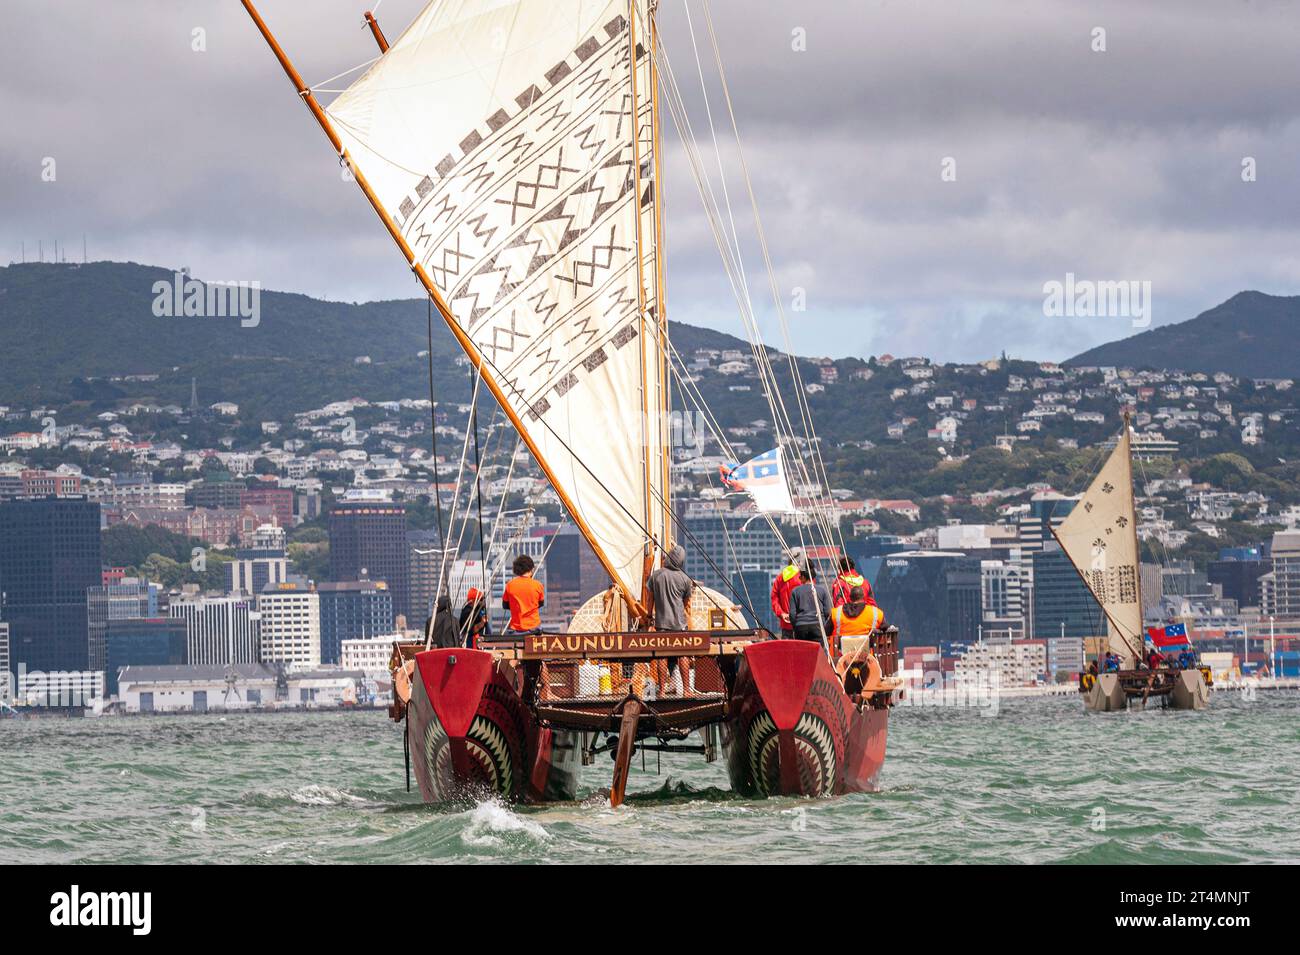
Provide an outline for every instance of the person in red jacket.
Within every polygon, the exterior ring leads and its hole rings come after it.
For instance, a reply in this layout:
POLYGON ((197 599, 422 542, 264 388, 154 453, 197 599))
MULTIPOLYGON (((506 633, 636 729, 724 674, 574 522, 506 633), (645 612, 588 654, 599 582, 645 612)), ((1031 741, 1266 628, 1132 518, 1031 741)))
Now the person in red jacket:
POLYGON ((839 572, 831 588, 833 606, 838 607, 850 602, 852 592, 855 587, 861 587, 866 604, 876 606, 869 582, 857 572, 855 563, 851 558, 841 557, 839 561, 839 572))
POLYGON ((789 611, 790 594, 802 582, 799 575, 806 566, 806 557, 803 548, 794 548, 790 553, 790 563, 777 574, 772 585, 770 597, 772 609, 779 624, 782 637, 788 639, 793 637, 793 627, 789 611))

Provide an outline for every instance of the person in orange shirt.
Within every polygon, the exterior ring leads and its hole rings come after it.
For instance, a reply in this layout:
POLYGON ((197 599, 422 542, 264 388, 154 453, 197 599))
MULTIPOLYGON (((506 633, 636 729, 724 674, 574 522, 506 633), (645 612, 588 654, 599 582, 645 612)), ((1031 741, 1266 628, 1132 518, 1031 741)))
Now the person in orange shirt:
POLYGON ((504 633, 516 635, 536 633, 541 631, 540 609, 544 606, 544 586, 533 578, 535 564, 531 557, 525 554, 516 557, 512 565, 514 576, 506 585, 503 597, 503 607, 510 612, 510 621, 504 633))

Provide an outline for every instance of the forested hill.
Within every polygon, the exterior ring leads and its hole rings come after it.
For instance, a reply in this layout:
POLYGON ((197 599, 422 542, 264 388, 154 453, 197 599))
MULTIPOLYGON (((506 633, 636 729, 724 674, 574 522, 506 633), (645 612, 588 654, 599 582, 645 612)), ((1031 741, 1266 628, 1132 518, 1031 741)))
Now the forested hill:
POLYGON ((1300 296, 1282 297, 1246 290, 1190 320, 1147 330, 1140 334, 1088 350, 1065 363, 1075 367, 1106 366, 1179 370, 1210 373, 1220 371, 1247 378, 1300 378, 1300 296))
MULTIPOLYGON (((6 356, 4 375, 0 377, 0 403, 56 406, 72 401, 109 401, 139 392, 101 379, 131 375, 159 375, 149 396, 166 403, 189 404, 191 377, 198 380, 201 402, 232 401, 256 415, 272 418, 354 395, 380 400, 427 395, 427 365, 421 354, 427 347, 426 303, 422 298, 354 304, 319 300, 304 295, 261 290, 257 325, 242 324, 239 317, 183 317, 155 315, 156 283, 175 283, 173 270, 133 263, 96 262, 83 265, 25 264, 0 267, 0 353, 6 356)), ((450 399, 462 395, 468 375, 452 363, 461 351, 441 321, 434 324, 435 373, 450 399)), ((719 332, 672 323, 675 346, 685 355, 698 347, 749 348, 744 342, 719 332)))

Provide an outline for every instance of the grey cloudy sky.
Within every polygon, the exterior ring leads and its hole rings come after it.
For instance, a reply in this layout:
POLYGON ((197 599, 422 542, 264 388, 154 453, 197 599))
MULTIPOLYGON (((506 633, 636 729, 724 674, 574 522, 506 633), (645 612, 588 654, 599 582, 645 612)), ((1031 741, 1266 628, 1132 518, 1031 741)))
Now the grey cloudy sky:
MULTIPOLYGON (((925 354, 943 360, 971 360, 998 354, 1058 359, 1134 331, 1125 318, 1045 318, 1042 285, 1072 272, 1082 279, 1151 281, 1154 325, 1184 320, 1247 287, 1282 295, 1300 290, 1300 5, 1289 0, 859 0, 714 0, 710 5, 779 281, 806 289, 807 311, 793 316, 793 345, 807 355, 925 354), (1242 182, 1242 158, 1257 161, 1258 181, 1242 182), (955 159, 956 182, 941 181, 943 158, 955 159), (1106 29, 1106 52, 1091 50, 1095 27, 1106 29), (806 51, 791 49, 795 29, 805 31, 806 51)), ((5 0, 0 56, 0 260, 59 238, 78 257, 85 233, 91 256, 190 268, 201 278, 259 280, 263 286, 347 301, 416 296, 419 288, 355 185, 343 181, 331 150, 235 0, 53 0, 21 5, 5 0), (56 159, 56 181, 41 181, 44 158, 56 159), (195 27, 206 32, 206 52, 191 49, 195 27)), ((672 317, 741 333, 734 303, 674 129, 667 123, 668 304, 672 317)), ((262 0, 261 10, 311 84, 373 56, 359 0, 262 0)), ((712 159, 682 0, 662 0, 660 18, 672 67, 691 102, 696 134, 712 159)), ((378 16, 394 36, 421 5, 417 0, 382 0, 378 16)), ((752 289, 767 288, 752 241, 744 241, 752 289)), ((740 181, 728 181, 738 217, 749 221, 740 181)), ((698 30, 702 7, 690 0, 698 30)))

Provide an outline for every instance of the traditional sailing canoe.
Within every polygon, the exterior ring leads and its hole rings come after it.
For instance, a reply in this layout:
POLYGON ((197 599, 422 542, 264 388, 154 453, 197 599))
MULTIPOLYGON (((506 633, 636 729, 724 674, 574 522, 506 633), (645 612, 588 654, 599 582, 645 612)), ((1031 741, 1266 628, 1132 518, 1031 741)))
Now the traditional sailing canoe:
MULTIPOLYGON (((611 800, 622 802, 631 758, 637 752, 687 752, 713 762, 722 754, 733 790, 750 797, 781 795, 825 796, 874 790, 885 756, 889 710, 897 699, 897 631, 890 628, 868 638, 882 673, 877 685, 844 684, 817 643, 773 639, 767 632, 734 628, 740 608, 726 607, 726 627, 675 632, 598 630, 484 642, 482 649, 424 649, 420 642, 395 646, 393 666, 401 689, 391 715, 406 722, 413 772, 425 801, 442 802, 497 796, 527 802, 574 799, 578 793, 578 770, 604 752, 615 758, 611 800), (689 673, 678 695, 661 694, 671 656, 685 663, 689 673)), ((718 615, 719 594, 707 592, 692 601, 692 624, 718 615)))
POLYGON ((1107 637, 1098 655, 1099 660, 1109 652, 1119 657, 1119 671, 1081 674, 1080 692, 1089 711, 1127 710, 1132 702, 1142 706, 1153 701, 1178 709, 1203 709, 1208 702, 1210 679, 1208 668, 1175 669, 1167 666, 1152 670, 1141 665, 1144 636, 1136 513, 1132 471, 1131 430, 1127 413, 1115 447, 1081 499, 1059 527, 1051 532, 1106 615, 1107 637))
POLYGON ((688 631, 654 632, 646 582, 682 527, 670 503, 670 349, 664 302, 658 42, 654 0, 454 0, 429 4, 391 44, 371 14, 366 19, 382 54, 326 106, 317 102, 250 1, 242 0, 249 14, 385 226, 485 386, 520 436, 613 584, 579 611, 567 634, 535 634, 469 649, 430 649, 426 643, 395 648, 395 718, 406 720, 408 747, 422 794, 432 802, 475 791, 531 800, 573 798, 579 765, 608 750, 616 760, 610 801, 620 803, 634 751, 688 749, 711 759, 724 749, 733 784, 741 792, 822 795, 870 788, 883 762, 897 638, 893 631, 874 634, 870 645, 880 666, 875 684, 846 689, 821 645, 781 641, 751 627, 739 606, 717 592, 697 587, 688 631), (674 696, 666 685, 668 658, 682 660, 690 673, 674 696))

